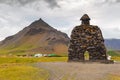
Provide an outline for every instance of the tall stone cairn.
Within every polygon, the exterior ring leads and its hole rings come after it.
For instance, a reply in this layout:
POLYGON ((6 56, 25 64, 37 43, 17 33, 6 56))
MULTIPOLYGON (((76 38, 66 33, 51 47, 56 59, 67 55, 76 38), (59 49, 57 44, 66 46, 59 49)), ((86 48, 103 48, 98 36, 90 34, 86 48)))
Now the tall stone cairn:
POLYGON ((70 42, 68 52, 69 52, 68 57, 68 61, 81 61, 85 60, 85 58, 84 54, 87 50, 89 53, 89 60, 93 60, 91 61, 98 60, 107 60, 106 49, 105 44, 104 46, 104 41, 100 28, 98 26, 90 25, 90 21, 89 23, 90 19, 89 16, 86 14, 84 14, 81 18, 80 20, 82 21, 81 25, 77 26, 72 30, 70 42))

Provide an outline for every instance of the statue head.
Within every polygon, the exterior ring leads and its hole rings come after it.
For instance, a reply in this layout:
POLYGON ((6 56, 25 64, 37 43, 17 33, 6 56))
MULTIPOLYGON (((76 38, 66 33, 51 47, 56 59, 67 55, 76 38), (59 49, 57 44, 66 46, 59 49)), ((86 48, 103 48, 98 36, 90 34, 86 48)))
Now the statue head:
POLYGON ((90 20, 89 16, 86 14, 84 14, 81 18, 80 20, 82 21, 82 25, 90 25, 89 19, 90 20))

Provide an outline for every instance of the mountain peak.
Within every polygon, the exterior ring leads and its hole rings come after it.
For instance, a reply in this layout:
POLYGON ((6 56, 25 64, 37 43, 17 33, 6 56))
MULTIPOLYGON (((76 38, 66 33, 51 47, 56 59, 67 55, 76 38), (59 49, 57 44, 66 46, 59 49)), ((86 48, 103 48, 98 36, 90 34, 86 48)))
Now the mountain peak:
POLYGON ((32 24, 44 24, 48 25, 41 17, 40 19, 33 22, 32 24))
POLYGON ((43 23, 47 23, 41 18, 38 20, 36 20, 43 23))
POLYGON ((41 18, 40 19, 35 21, 29 25, 29 28, 37 28, 35 29, 41 28, 45 30, 49 30, 54 29, 52 27, 41 18))

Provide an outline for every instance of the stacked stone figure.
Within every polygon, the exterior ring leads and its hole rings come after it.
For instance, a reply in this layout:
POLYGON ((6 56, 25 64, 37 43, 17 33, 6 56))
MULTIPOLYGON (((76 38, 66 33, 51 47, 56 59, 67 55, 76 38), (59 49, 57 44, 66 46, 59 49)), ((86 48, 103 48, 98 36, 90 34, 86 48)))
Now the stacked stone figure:
POLYGON ((72 31, 71 36, 71 38, 68 51, 69 52, 68 56, 68 58, 69 56, 68 61, 81 61, 85 60, 85 58, 84 54, 87 50, 89 53, 89 60, 107 60, 106 49, 104 43, 104 41, 101 31, 98 26, 96 26, 90 25, 89 19, 90 20, 89 16, 86 14, 84 14, 81 18, 80 20, 82 20, 82 24, 80 26, 76 26, 72 31))

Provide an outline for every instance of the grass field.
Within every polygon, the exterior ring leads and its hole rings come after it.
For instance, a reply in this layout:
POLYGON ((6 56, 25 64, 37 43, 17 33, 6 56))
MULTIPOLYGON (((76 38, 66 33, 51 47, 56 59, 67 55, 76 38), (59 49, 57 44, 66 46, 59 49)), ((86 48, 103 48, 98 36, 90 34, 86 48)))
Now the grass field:
POLYGON ((24 57, 26 58, 14 57, 0 57, 0 80, 47 80, 49 76, 49 74, 46 69, 45 71, 44 69, 39 67, 39 68, 36 67, 32 64, 39 62, 63 62, 67 61, 67 57, 48 57, 34 58, 30 58, 24 57))
POLYGON ((11 63, 13 64, 4 64, 0 65, 0 80, 47 80, 47 79, 49 76, 49 74, 46 70, 39 68, 34 67, 30 65, 22 64, 15 64, 11 63))
POLYGON ((0 57, 0 64, 9 63, 29 63, 42 62, 66 62, 67 61, 67 57, 42 57, 38 58, 30 57, 32 58, 24 57, 23 58, 17 57, 0 57))
MULTIPOLYGON (((45 62, 50 63, 48 62, 52 63, 50 62, 54 63, 53 62, 57 63, 61 62, 65 63, 63 62, 67 62, 67 57, 42 57, 38 58, 30 57, 31 58, 27 57, 0 57, 0 80, 48 80, 50 76, 51 76, 49 71, 40 66, 41 67, 37 67, 33 64, 39 63, 38 62, 42 63, 45 62)), ((108 75, 107 79, 104 80, 120 80, 120 76, 116 75, 111 75, 113 74, 109 75, 108 75)), ((68 76, 70 76, 70 74, 67 74, 63 76, 62 80, 68 80, 68 76)), ((120 57, 113 56, 112 59, 116 61, 120 61, 120 57)), ((74 76, 69 80, 75 80, 74 77, 74 76)), ((56 70, 54 66, 53 70, 56 70)), ((58 65, 61 66, 65 66, 63 65, 58 65)), ((49 64, 48 68, 50 66, 49 64)), ((50 80, 52 80, 51 78, 50 80)), ((75 69, 76 71, 76 68, 75 69)))
MULTIPOLYGON (((22 57, 24 58, 18 57, 0 57, 0 64, 9 63, 30 63, 43 62, 67 62, 68 57, 42 57, 38 58, 30 57, 32 58, 26 57, 22 57)), ((114 56, 110 59, 117 61, 120 61, 120 57, 114 56)))
POLYGON ((48 76, 49 78, 49 73, 45 70, 41 68, 37 68, 30 64, 32 64, 38 62, 63 62, 67 61, 67 57, 49 57, 33 58, 27 58, 11 57, 0 57, 0 80, 47 80, 48 76))

